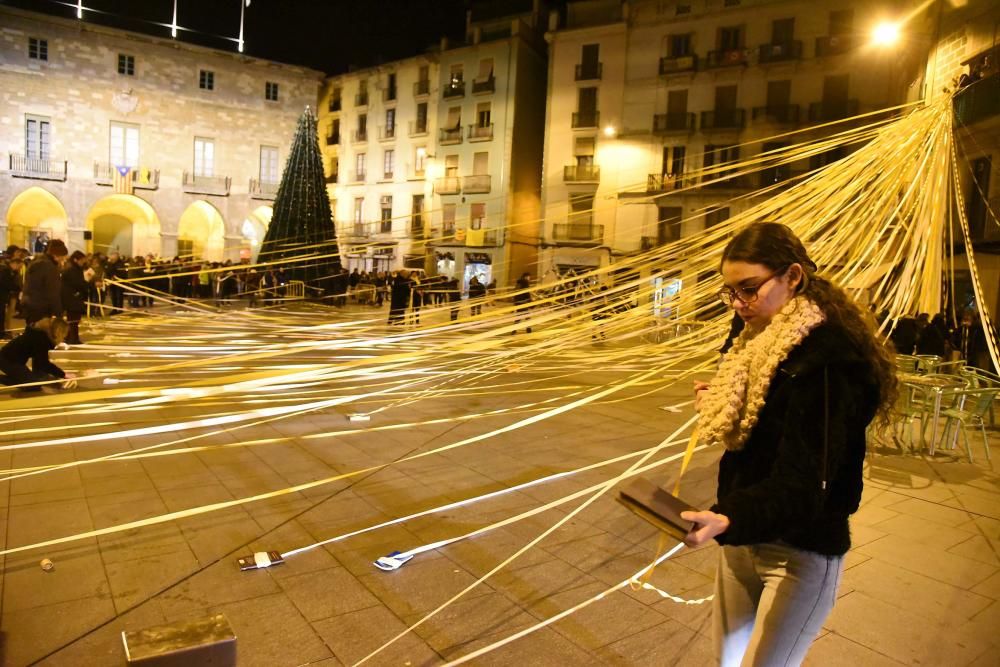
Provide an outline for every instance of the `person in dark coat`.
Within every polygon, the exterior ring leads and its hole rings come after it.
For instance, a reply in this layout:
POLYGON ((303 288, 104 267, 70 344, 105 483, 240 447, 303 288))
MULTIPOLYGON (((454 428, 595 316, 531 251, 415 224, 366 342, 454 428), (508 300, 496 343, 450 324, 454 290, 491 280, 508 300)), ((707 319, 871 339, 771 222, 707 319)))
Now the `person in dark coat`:
POLYGON ((388 324, 403 324, 405 315, 410 302, 411 283, 404 271, 399 271, 392 279, 390 286, 390 307, 388 319, 388 324))
POLYGON ((52 239, 48 244, 44 253, 35 257, 28 267, 26 272, 21 296, 26 326, 45 318, 53 316, 61 316, 64 311, 62 301, 61 278, 61 268, 68 254, 67 248, 64 242, 58 239, 52 239))
MULTIPOLYGON (((529 290, 531 285, 530 280, 530 274, 526 271, 517 281, 515 285, 514 303, 517 307, 517 316, 515 320, 515 325, 527 317, 526 313, 530 310, 531 296, 529 290)), ((526 333, 531 333, 531 326, 526 327, 526 333)), ((511 333, 512 335, 517 333, 516 327, 511 333)))
POLYGON ((86 254, 78 250, 72 253, 67 266, 62 275, 62 301, 69 329, 66 339, 67 344, 76 345, 82 343, 79 336, 79 326, 86 309, 89 286, 84 273, 87 262, 86 254))
POLYGON ((456 276, 444 282, 444 287, 450 307, 450 320, 455 321, 458 319, 461 299, 461 292, 458 279, 456 276))
POLYGON ((909 355, 913 354, 918 339, 919 327, 917 320, 910 317, 903 317, 898 320, 895 327, 890 335, 891 340, 897 353, 902 354, 909 355))
POLYGON ((785 225, 759 222, 745 227, 725 248, 720 268, 725 284, 718 297, 747 323, 710 383, 696 393, 700 441, 725 447, 719 466, 717 501, 709 510, 680 513, 694 525, 684 542, 699 547, 713 539, 720 544, 712 614, 718 664, 800 665, 836 600, 845 554, 851 546, 849 516, 858 510, 861 501, 868 424, 877 416, 882 424, 891 423, 891 411, 896 392, 895 359, 877 336, 873 321, 844 291, 819 274, 801 242, 785 225))
POLYGON ((124 289, 119 282, 127 279, 128 275, 128 270, 125 262, 121 257, 118 252, 111 252, 105 265, 104 277, 108 284, 108 291, 110 296, 112 308, 111 315, 116 315, 121 313, 124 307, 124 289))
POLYGON ((469 283, 468 292, 470 303, 471 316, 477 316, 481 314, 483 302, 486 295, 486 286, 481 283, 476 276, 472 276, 469 283))
POLYGON ((0 262, 0 338, 7 339, 13 338, 13 332, 11 328, 11 322, 16 305, 16 299, 20 291, 20 274, 23 267, 23 260, 15 253, 0 262))
POLYGON ((948 339, 949 335, 944 314, 937 313, 928 325, 922 329, 916 347, 916 353, 922 355, 936 355, 943 358, 947 358, 949 351, 949 344, 948 339))
MULTIPOLYGON (((0 348, 0 384, 15 386, 30 383, 43 382, 56 379, 71 379, 76 376, 67 373, 49 360, 49 352, 65 340, 69 327, 67 322, 61 318, 49 317, 35 322, 20 335, 0 348), (31 360, 31 368, 26 364, 31 360)), ((41 391, 42 387, 24 387, 23 391, 41 391)), ((44 389, 50 390, 47 384, 44 389)))

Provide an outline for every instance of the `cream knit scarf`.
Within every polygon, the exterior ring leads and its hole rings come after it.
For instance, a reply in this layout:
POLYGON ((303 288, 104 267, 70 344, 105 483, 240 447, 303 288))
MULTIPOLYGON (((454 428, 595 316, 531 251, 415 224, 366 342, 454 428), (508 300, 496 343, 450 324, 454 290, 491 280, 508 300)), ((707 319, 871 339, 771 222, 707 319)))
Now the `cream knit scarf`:
POLYGON ((726 355, 699 406, 699 424, 700 440, 708 445, 722 444, 729 450, 740 451, 757 421, 770 385, 779 365, 788 355, 810 332, 825 321, 825 315, 817 305, 801 295, 791 300, 775 315, 764 329, 758 332, 746 327, 726 355))

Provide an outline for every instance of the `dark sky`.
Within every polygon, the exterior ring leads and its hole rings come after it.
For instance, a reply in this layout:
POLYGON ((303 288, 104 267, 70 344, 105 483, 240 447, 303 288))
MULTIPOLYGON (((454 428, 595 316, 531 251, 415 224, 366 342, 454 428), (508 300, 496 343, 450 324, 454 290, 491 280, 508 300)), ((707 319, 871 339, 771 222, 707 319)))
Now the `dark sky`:
MULTIPOLYGON (((330 73, 344 72, 351 66, 364 66, 421 53, 447 35, 460 40, 464 33, 465 11, 470 0, 253 0, 246 10, 244 30, 245 52, 249 55, 312 67, 330 73)), ((179 39, 235 52, 236 44, 214 36, 237 38, 239 31, 240 0, 178 0, 178 25, 198 32, 179 32, 179 39)), ((170 24, 174 0, 83 0, 84 7, 101 11, 84 13, 85 21, 118 27, 169 38, 169 29, 152 25, 148 21, 170 24)), ((75 0, 0 0, 3 4, 70 18, 75 18, 75 0)))

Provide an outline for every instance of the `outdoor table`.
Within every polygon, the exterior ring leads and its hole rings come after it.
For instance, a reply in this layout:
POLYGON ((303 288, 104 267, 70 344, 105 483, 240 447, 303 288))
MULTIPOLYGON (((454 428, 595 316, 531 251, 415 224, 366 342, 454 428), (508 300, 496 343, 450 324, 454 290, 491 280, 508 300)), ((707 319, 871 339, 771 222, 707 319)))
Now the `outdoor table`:
MULTIPOLYGON (((932 399, 932 428, 931 437, 928 443, 928 450, 930 455, 934 455, 937 432, 938 422, 940 416, 942 397, 947 389, 965 389, 968 385, 963 378, 933 375, 906 374, 902 373, 898 375, 902 384, 915 389, 926 396, 929 394, 932 399)), ((924 428, 922 424, 921 437, 923 439, 924 428)))

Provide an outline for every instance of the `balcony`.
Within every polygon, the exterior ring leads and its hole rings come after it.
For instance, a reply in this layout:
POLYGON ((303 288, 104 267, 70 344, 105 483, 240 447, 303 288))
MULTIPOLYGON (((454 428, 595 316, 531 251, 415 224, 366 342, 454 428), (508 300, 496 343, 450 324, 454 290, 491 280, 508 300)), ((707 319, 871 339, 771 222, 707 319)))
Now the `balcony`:
POLYGON ((796 104, 789 105, 761 106, 752 108, 752 120, 757 121, 767 122, 780 125, 794 125, 799 123, 800 117, 800 107, 796 104))
POLYGON ((418 121, 409 121, 409 136, 413 137, 418 136, 424 136, 428 134, 428 126, 426 120, 422 122, 418 121))
POLYGON ((328 133, 326 136, 326 145, 330 146, 333 145, 339 145, 340 141, 340 136, 339 131, 335 133, 328 133))
POLYGON ((273 200, 277 193, 280 184, 277 182, 262 181, 262 179, 250 178, 249 190, 250 198, 255 199, 273 200))
POLYGON ((451 176, 447 177, 439 178, 434 181, 434 193, 440 195, 453 195, 460 194, 462 190, 461 178, 456 176, 451 176))
POLYGON ((391 140, 395 139, 396 133, 396 129, 394 125, 389 126, 379 126, 378 131, 379 140, 382 141, 391 140))
POLYGON ((470 142, 488 141, 493 139, 493 123, 489 123, 488 125, 468 125, 468 138, 470 142))
POLYGON ((743 189, 750 190, 755 189, 754 179, 748 174, 736 176, 731 176, 727 173, 716 173, 702 176, 702 183, 704 187, 714 189, 743 189))
POLYGON ((413 83, 413 93, 414 97, 424 97, 429 95, 430 81, 428 80, 419 80, 413 83))
POLYGON ((709 51, 706 61, 706 68, 719 68, 737 66, 746 66, 748 63, 747 50, 741 48, 739 49, 715 50, 709 51))
MULTIPOLYGON (((154 190, 159 188, 159 170, 149 168, 141 166, 131 170, 130 175, 133 189, 141 189, 154 190)), ((108 163, 94 162, 94 180, 96 185, 109 185, 113 185, 115 167, 108 163)))
POLYGON ((587 223, 558 223, 553 225, 553 241, 559 244, 587 246, 598 246, 603 244, 604 225, 595 225, 587 223))
POLYGON ((331 174, 324 176, 324 182, 327 184, 338 184, 338 174, 339 173, 335 172, 331 174))
POLYGON ((367 92, 355 94, 354 103, 354 107, 363 107, 367 106, 369 101, 367 92))
POLYGON ((67 177, 68 161, 60 161, 9 154, 9 171, 12 176, 26 178, 45 180, 65 181, 67 177))
POLYGON ((959 90, 953 99, 956 126, 960 127, 974 124, 994 116, 1000 115, 1000 75, 994 75, 974 82, 959 90))
POLYGON ((449 99, 463 97, 465 93, 465 81, 451 81, 442 89, 442 95, 444 99, 449 99))
POLYGON ((596 128, 599 123, 599 112, 595 110, 587 111, 574 112, 572 115, 572 128, 596 128))
POLYGON ((356 222, 342 225, 337 228, 338 237, 344 239, 363 240, 373 237, 376 232, 376 223, 366 222, 356 222))
POLYGON ((361 143, 367 141, 367 129, 362 130, 361 129, 353 131, 352 136, 352 141, 355 143, 361 143))
POLYGON ((695 114, 690 112, 684 112, 682 113, 677 113, 655 114, 653 120, 653 134, 680 134, 693 132, 695 128, 695 114))
POLYGON ((809 122, 829 122, 851 117, 858 114, 859 105, 857 99, 846 99, 848 100, 827 101, 811 103, 809 107, 809 122))
POLYGON ((462 128, 460 126, 450 129, 440 129, 439 134, 439 143, 442 145, 449 145, 462 143, 463 137, 462 128))
POLYGON ((649 174, 647 180, 647 193, 665 192, 672 190, 680 189, 694 185, 694 179, 681 174, 667 173, 669 174, 649 174))
POLYGON ((802 53, 802 44, 800 40, 794 40, 789 42, 779 43, 763 44, 758 47, 758 62, 761 64, 767 64, 780 62, 800 60, 802 53))
POLYGON ((852 35, 842 35, 824 36, 816 38, 816 56, 821 57, 845 54, 854 48, 854 39, 852 35))
POLYGON ((491 176, 487 174, 478 174, 463 177, 461 185, 462 192, 466 194, 478 194, 489 193, 491 190, 491 176))
POLYGON ((364 183, 366 179, 366 170, 356 170, 351 173, 351 183, 364 183))
POLYGON ((666 57, 661 57, 659 61, 659 74, 662 76, 669 76, 675 74, 691 72, 697 71, 698 59, 697 55, 684 55, 686 56, 666 57))
POLYGON ((602 76, 603 63, 599 62, 595 63, 576 64, 575 68, 575 80, 578 81, 601 80, 602 76))
POLYGON ((328 103, 328 111, 332 113, 340 112, 342 108, 342 102, 340 97, 331 97, 328 103))
POLYGON ((745 124, 745 109, 717 109, 710 111, 705 111, 701 112, 700 126, 702 131, 721 130, 738 130, 743 128, 745 124))
POLYGON ((492 74, 486 78, 473 80, 472 87, 472 93, 475 94, 495 93, 495 78, 492 74))
POLYGON ((600 167, 596 165, 568 165, 564 166, 563 180, 567 183, 598 183, 600 180, 600 167))
POLYGON ((231 182, 231 178, 227 176, 212 176, 196 175, 184 170, 182 181, 182 190, 187 193, 226 196, 230 195, 231 182))
POLYGON ((463 230, 465 234, 463 239, 460 232, 456 238, 461 244, 467 247, 497 247, 499 238, 498 230, 471 229, 463 230))

